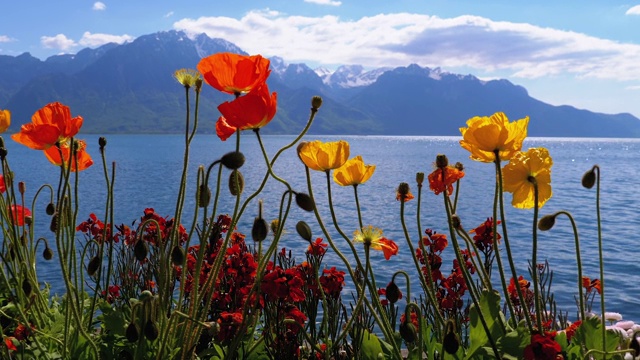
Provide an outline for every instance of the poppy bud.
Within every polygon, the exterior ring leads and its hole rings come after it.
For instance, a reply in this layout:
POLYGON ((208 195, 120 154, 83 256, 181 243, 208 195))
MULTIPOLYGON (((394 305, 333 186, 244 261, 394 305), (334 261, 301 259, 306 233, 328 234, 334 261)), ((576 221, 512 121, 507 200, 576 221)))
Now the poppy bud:
POLYGON ((590 189, 595 185, 596 179, 595 168, 596 170, 597 165, 593 167, 583 175, 582 180, 581 182, 583 187, 590 189))
POLYGON ((418 172, 416 175, 416 182, 418 186, 421 186, 423 184, 425 176, 424 172, 418 172))
POLYGON ((317 111, 321 106, 323 101, 321 97, 319 96, 313 96, 311 101, 312 109, 317 111))
POLYGON ((139 332, 134 322, 131 322, 128 326, 125 333, 126 337, 129 342, 134 342, 138 341, 139 337, 139 332))
POLYGON ((174 265, 179 266, 184 262, 184 252, 182 248, 177 245, 173 247, 171 254, 171 260, 174 265))
POLYGON ((414 342, 417 338, 417 331, 414 324, 410 321, 406 321, 401 323, 400 322, 399 331, 402 338, 405 342, 410 343, 414 342))
POLYGON ((307 223, 303 221, 299 221, 296 225, 296 230, 299 235, 305 240, 311 242, 312 237, 312 233, 310 228, 308 224, 307 223))
POLYGON ((28 279, 26 277, 22 282, 22 289, 24 293, 27 297, 29 297, 32 291, 32 286, 28 279))
POLYGON ((8 150, 4 147, 0 147, 0 160, 4 160, 6 157, 8 153, 8 150))
POLYGON ((304 193, 296 193, 296 195, 295 199, 298 206, 304 210, 309 212, 314 210, 315 206, 315 204, 312 198, 308 195, 304 193))
POLYGON ((252 235, 252 239, 256 242, 260 242, 264 240, 267 236, 268 232, 268 225, 266 221, 260 217, 256 217, 254 221, 251 233, 252 235))
POLYGON ((103 151, 104 147, 106 147, 107 143, 107 139, 104 137, 99 137, 99 138, 98 142, 100 147, 100 151, 103 151))
POLYGON ((87 272, 89 276, 94 276, 101 264, 101 258, 98 256, 94 256, 90 261, 88 265, 87 266, 87 272))
POLYGON ((556 213, 552 215, 548 215, 544 216, 539 220, 538 225, 538 229, 542 231, 547 231, 551 229, 555 224, 556 213))
POLYGON ((27 215, 25 216, 24 217, 24 221, 27 226, 30 226, 33 222, 32 216, 27 215))
POLYGON ((154 322, 150 320, 147 320, 147 321, 144 328, 144 334, 147 339, 151 341, 152 341, 156 340, 159 334, 158 329, 154 322))
POLYGON ((455 325, 453 320, 448 320, 446 327, 446 333, 443 339, 443 347, 446 352, 450 354, 456 354, 460 346, 460 343, 456 333, 455 332, 455 325))
POLYGON ((461 221, 458 215, 457 214, 453 214, 451 220, 452 218, 452 225, 454 229, 459 229, 461 226, 461 221))
POLYGON ((153 295, 149 290, 145 290, 141 292, 138 299, 143 302, 153 299, 153 295))
POLYGON ((270 228, 272 233, 276 234, 278 230, 280 222, 278 219, 273 219, 270 224, 270 228))
POLYGON ((24 194, 26 191, 26 186, 25 182, 21 181, 18 183, 18 187, 20 194, 24 194))
POLYGON ((57 231, 58 227, 58 214, 56 213, 54 213, 50 221, 50 231, 54 233, 57 231))
POLYGON ((46 208, 46 214, 50 216, 54 214, 55 212, 55 205, 53 203, 49 203, 46 208))
POLYGON ((448 158, 443 154, 438 154, 436 157, 436 161, 435 163, 437 168, 441 169, 447 167, 448 165, 448 158))
POLYGON ((392 282, 389 282, 386 288, 386 297, 389 302, 393 304, 395 304, 398 300, 402 298, 402 294, 399 288, 395 282, 391 281, 392 282))
POLYGON ((229 169, 234 170, 238 169, 244 165, 245 159, 244 155, 240 152, 233 151, 235 152, 230 152, 222 156, 220 160, 223 166, 229 169))
POLYGON ((211 191, 208 186, 204 185, 206 184, 200 184, 199 189, 197 201, 199 207, 203 208, 208 206, 211 198, 211 191))
POLYGON ((47 246, 44 250, 42 255, 45 260, 51 260, 53 256, 53 252, 52 249, 47 246))
POLYGON ((134 254, 137 260, 139 261, 143 261, 146 257, 148 253, 148 248, 144 240, 138 240, 135 245, 134 248, 134 254))
POLYGON ((233 196, 237 196, 237 195, 242 193, 243 192, 244 184, 244 179, 242 173, 238 170, 233 170, 230 174, 229 180, 229 184, 228 182, 230 192, 233 196))

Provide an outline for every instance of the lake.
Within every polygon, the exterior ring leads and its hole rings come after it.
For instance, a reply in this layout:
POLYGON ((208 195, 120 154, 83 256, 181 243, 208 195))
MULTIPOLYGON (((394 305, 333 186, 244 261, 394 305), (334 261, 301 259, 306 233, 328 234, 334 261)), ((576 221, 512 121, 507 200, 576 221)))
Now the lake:
MULTIPOLYGON (((640 223, 640 177, 636 165, 640 158, 640 139, 528 138, 522 148, 545 146, 553 157, 552 178, 553 196, 540 211, 540 216, 562 210, 570 211, 576 220, 580 235, 584 276, 599 278, 595 189, 587 190, 580 185, 582 174, 596 164, 602 166, 601 201, 607 311, 621 312, 625 319, 640 321, 640 289, 637 285, 640 272, 635 243, 640 223)), ((461 183, 458 213, 465 229, 473 229, 492 215, 494 176, 494 165, 470 161, 468 152, 459 146, 459 137, 308 136, 305 140, 348 140, 351 146, 351 156, 362 155, 365 163, 378 166, 372 178, 357 189, 365 223, 382 228, 386 237, 395 240, 400 248, 399 254, 388 261, 377 251, 372 257, 380 286, 384 286, 394 271, 405 270, 414 275, 414 295, 419 285, 399 220, 400 205, 395 199, 395 190, 400 182, 408 182, 416 195, 415 172, 431 173, 436 154, 446 154, 451 164, 459 161, 464 164, 466 175, 461 183)), ((153 207, 160 215, 173 216, 183 159, 184 135, 109 135, 106 151, 107 164, 116 163, 115 194, 115 222, 128 224, 142 216, 144 208, 153 207)), ((560 217, 552 231, 539 233, 539 261, 548 260, 554 273, 552 288, 560 309, 568 312, 570 320, 576 317, 576 265, 573 235, 567 217, 560 217)), ((39 151, 30 150, 7 138, 8 159, 17 181, 26 181, 27 195, 31 197, 43 183, 57 184, 58 172, 39 151)), ((106 194, 103 170, 98 148, 98 136, 88 135, 85 140, 96 165, 81 173, 79 222, 85 220, 91 211, 103 218, 106 194)), ((192 144, 187 201, 182 224, 189 225, 194 210, 196 169, 200 165, 207 165, 235 147, 232 141, 222 142, 214 135, 198 135, 192 144)), ((510 206, 511 194, 505 194, 509 235, 519 273, 527 276, 527 262, 531 257, 531 233, 533 210, 514 209, 510 206)), ((421 231, 416 226, 416 200, 406 203, 407 224, 414 243, 425 228, 448 234, 442 198, 426 190, 423 194, 421 209, 421 231)), ((244 197, 256 189, 265 172, 264 161, 253 133, 245 132, 240 147, 248 160, 242 170, 246 183, 244 197)), ((316 238, 322 234, 313 216, 294 207, 285 226, 287 232, 279 246, 291 249, 302 262, 307 244, 295 233, 295 225, 300 219, 308 222, 316 238)), ((341 228, 349 235, 356 229, 357 221, 352 187, 342 188, 334 183, 332 187, 334 202, 341 228)), ((307 193, 303 165, 297 157, 294 146, 278 158, 274 171, 299 191, 307 193)), ((259 199, 264 199, 266 220, 277 218, 279 202, 285 187, 271 178, 259 199)), ((326 224, 330 222, 324 173, 313 172, 312 177, 318 207, 326 224)), ((63 286, 52 262, 38 261, 39 279, 51 283, 54 290, 61 291, 63 286)), ((293 136, 263 136, 269 157, 291 140, 293 136)), ((221 191, 221 209, 223 213, 232 212, 233 199, 226 187, 228 173, 225 169, 221 191)), ((249 207, 238 230, 249 235, 251 221, 257 214, 257 202, 249 207)), ((330 253, 325 257, 324 266, 343 268, 335 255, 330 253)), ((43 198, 36 203, 35 216, 43 219, 47 200, 43 198)), ((451 267, 452 249, 447 249, 442 269, 445 276, 451 267)), ((47 223, 38 227, 35 235, 51 238, 47 223)), ((335 233, 334 238, 347 253, 347 247, 335 233)), ((600 312, 597 298, 593 309, 600 312)))

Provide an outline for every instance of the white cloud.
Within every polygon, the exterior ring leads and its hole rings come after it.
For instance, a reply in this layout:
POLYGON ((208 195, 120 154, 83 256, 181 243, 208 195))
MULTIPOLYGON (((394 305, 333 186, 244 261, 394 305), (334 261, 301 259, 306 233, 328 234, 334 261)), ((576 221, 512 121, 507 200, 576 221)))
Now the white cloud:
POLYGON ((625 15, 640 15, 640 5, 637 5, 630 8, 626 11, 625 15))
POLYGON ((341 1, 325 0, 304 0, 304 2, 311 3, 319 4, 322 5, 339 6, 343 3, 341 1))
POLYGON ((224 38, 250 53, 260 53, 266 56, 279 55, 289 62, 295 61, 330 65, 341 64, 359 64, 370 67, 393 66, 405 66, 411 63, 433 67, 474 69, 488 74, 499 72, 522 78, 535 78, 558 74, 572 74, 576 77, 586 77, 622 80, 635 80, 640 78, 640 45, 616 42, 579 33, 540 27, 531 24, 496 21, 477 16, 461 16, 447 19, 428 15, 404 13, 384 14, 352 20, 334 16, 312 17, 288 15, 268 10, 247 12, 241 19, 225 17, 201 17, 197 19, 186 18, 175 22, 173 28, 192 34, 206 33, 211 37, 224 38))
POLYGON ((633 86, 629 86, 625 87, 625 90, 640 90, 640 85, 631 85, 633 86))
POLYGON ((97 47, 109 43, 116 43, 121 44, 128 41, 131 41, 135 38, 127 34, 121 35, 117 35, 98 33, 93 34, 87 31, 83 35, 79 42, 80 45, 88 47, 97 47))
POLYGON ((168 13, 163 16, 166 18, 168 18, 174 15, 174 11, 169 11, 168 13))
POLYGON ((58 34, 52 37, 48 36, 41 36, 41 44, 46 48, 56 49, 65 51, 77 46, 74 40, 68 38, 63 34, 58 34))
POLYGON ((106 9, 106 4, 105 4, 102 2, 98 1, 93 4, 93 8, 92 9, 96 11, 102 11, 106 9))
POLYGON ((15 41, 16 40, 5 35, 0 35, 0 43, 9 42, 15 41))

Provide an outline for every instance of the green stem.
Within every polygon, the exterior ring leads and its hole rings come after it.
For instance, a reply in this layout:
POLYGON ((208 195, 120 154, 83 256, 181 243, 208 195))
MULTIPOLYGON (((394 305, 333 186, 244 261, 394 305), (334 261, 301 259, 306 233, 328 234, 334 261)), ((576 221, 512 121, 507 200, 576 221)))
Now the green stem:
POLYGON ((534 210, 532 234, 533 239, 532 250, 532 262, 531 267, 532 279, 534 286, 534 300, 536 316, 536 324, 539 331, 543 332, 542 323, 542 312, 538 277, 539 273, 537 263, 537 223, 539 208, 538 200, 539 194, 538 186, 535 177, 530 176, 528 181, 532 183, 534 188, 534 210))

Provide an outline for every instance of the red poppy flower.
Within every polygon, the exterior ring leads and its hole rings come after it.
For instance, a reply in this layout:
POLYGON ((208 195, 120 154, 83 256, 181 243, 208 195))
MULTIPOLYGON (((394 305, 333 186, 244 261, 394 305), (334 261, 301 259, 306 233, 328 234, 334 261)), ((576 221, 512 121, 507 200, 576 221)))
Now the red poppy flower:
POLYGON ((523 356, 525 360, 555 360, 562 350, 560 345, 550 336, 546 336, 539 334, 533 334, 531 337, 531 343, 525 347, 523 356))
POLYGON ((216 123, 216 132, 218 137, 223 141, 225 141, 236 132, 237 129, 234 127, 229 125, 224 117, 220 116, 222 117, 219 117, 216 123))
POLYGON ((269 93, 268 85, 264 84, 245 95, 237 98, 232 101, 225 102, 219 105, 218 109, 222 114, 229 126, 237 128, 241 130, 261 128, 270 122, 275 115, 277 107, 277 93, 269 93))
POLYGON ((437 195, 445 191, 445 189, 450 196, 453 191, 453 184, 455 183, 464 176, 464 172, 452 166, 447 166, 442 168, 438 168, 428 175, 428 180, 430 185, 430 189, 437 195))
POLYGON ((71 172, 82 171, 93 165, 93 161, 89 154, 85 151, 86 147, 86 142, 83 140, 78 140, 76 143, 78 147, 77 154, 77 167, 76 164, 76 160, 71 157, 70 142, 61 143, 59 148, 56 146, 51 147, 44 151, 46 157, 51 163, 57 166, 63 165, 63 160, 66 167, 71 160, 71 172))
POLYGON ((25 217, 30 216, 31 216, 31 211, 27 208, 20 205, 12 205, 9 209, 11 220, 14 224, 15 225, 20 226, 24 226, 25 222, 25 217))
POLYGON ((6 337, 5 340, 5 344, 7 347, 9 351, 16 351, 18 350, 14 343, 13 344, 13 339, 16 339, 12 337, 6 337))
POLYGON ((72 118, 69 107, 57 102, 46 105, 32 116, 32 122, 27 124, 22 125, 20 132, 11 136, 13 140, 35 150, 45 150, 51 147, 57 142, 63 142, 77 134, 83 122, 83 118, 79 116, 72 118))
POLYGON ((0 176, 0 193, 4 193, 6 190, 6 185, 4 179, 4 178, 1 174, 0 176))
POLYGON ((318 238, 314 241, 316 242, 311 242, 307 249, 307 254, 313 255, 320 256, 324 255, 326 253, 326 249, 328 245, 329 244, 321 242, 324 240, 322 238, 318 238))
POLYGON ((393 241, 385 238, 381 238, 375 243, 371 243, 371 248, 375 250, 382 250, 384 256, 386 260, 389 260, 391 256, 398 254, 398 248, 397 244, 393 241))
POLYGON ((407 202, 413 199, 414 199, 414 195, 410 192, 409 192, 405 195, 403 195, 398 192, 396 194, 396 200, 399 201, 404 200, 402 201, 407 202))
POLYGON ((583 287, 589 292, 595 289, 598 293, 599 294, 601 294, 601 283, 599 279, 594 279, 592 280, 588 277, 584 277, 583 275, 582 281, 583 287))
POLYGON ((229 53, 218 53, 201 59, 196 68, 202 73, 205 82, 220 91, 232 94, 239 94, 251 91, 265 82, 270 73, 269 67, 271 62, 260 55, 248 56, 229 53))

